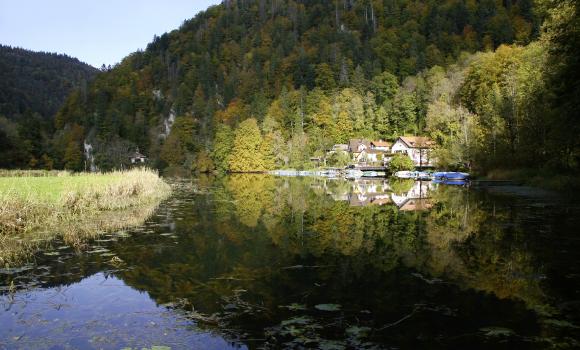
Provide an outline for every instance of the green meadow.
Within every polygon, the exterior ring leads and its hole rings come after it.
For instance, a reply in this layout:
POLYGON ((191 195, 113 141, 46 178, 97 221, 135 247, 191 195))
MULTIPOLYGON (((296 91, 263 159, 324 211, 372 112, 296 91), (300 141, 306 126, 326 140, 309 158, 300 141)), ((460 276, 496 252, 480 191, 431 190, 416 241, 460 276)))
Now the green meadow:
POLYGON ((108 186, 123 180, 123 175, 119 173, 100 174, 96 175, 92 174, 87 174, 71 175, 63 173, 65 175, 55 176, 29 177, 30 176, 5 177, 0 177, 0 193, 19 200, 25 199, 32 200, 48 204, 57 204, 66 192, 75 191, 81 192, 85 190, 99 188, 105 189, 108 186))

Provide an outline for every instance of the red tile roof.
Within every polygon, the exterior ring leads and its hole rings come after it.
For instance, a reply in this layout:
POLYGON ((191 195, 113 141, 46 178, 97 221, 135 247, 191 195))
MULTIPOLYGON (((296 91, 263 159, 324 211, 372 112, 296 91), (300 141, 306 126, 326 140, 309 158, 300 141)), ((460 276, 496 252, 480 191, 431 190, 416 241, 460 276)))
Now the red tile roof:
POLYGON ((434 141, 427 137, 413 136, 403 136, 399 137, 408 147, 413 148, 431 148, 435 146, 435 141, 434 141))

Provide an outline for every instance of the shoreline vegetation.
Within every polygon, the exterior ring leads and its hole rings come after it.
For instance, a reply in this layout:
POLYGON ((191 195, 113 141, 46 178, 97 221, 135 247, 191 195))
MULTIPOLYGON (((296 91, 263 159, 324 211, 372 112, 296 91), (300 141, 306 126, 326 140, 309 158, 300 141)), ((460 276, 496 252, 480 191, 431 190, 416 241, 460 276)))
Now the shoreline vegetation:
POLYGON ((103 233, 140 225, 152 214, 161 201, 169 196, 171 189, 153 169, 134 169, 132 170, 90 174, 91 173, 48 172, 4 171, 0 173, 0 266, 8 266, 21 262, 55 239, 60 238, 67 244, 81 249, 86 241, 103 233))
MULTIPOLYGON (((496 169, 481 173, 475 172, 471 174, 473 180, 511 181, 517 184, 544 190, 552 191, 556 193, 574 195, 580 192, 580 185, 578 184, 577 177, 572 173, 558 173, 552 170, 523 168, 521 169, 496 169)), ((244 174, 254 174, 277 175, 284 172, 305 173, 315 173, 327 170, 334 167, 307 167, 302 169, 290 168, 282 168, 271 170, 236 172, 228 172, 229 175, 244 174)), ((392 177, 394 173, 393 171, 387 171, 386 177, 392 177)), ((219 175, 221 173, 215 172, 203 172, 207 174, 219 175)), ((203 173, 199 172, 194 172, 194 176, 203 173)))

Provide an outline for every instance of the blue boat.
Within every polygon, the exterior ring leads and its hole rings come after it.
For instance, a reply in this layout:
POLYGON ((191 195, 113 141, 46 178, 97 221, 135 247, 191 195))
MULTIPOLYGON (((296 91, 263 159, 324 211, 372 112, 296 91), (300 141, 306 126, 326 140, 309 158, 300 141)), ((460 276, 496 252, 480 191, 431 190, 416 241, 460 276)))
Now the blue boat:
POLYGON ((434 179, 439 180, 445 181, 450 180, 464 180, 462 181, 468 180, 470 176, 468 173, 456 172, 435 172, 433 175, 434 179))

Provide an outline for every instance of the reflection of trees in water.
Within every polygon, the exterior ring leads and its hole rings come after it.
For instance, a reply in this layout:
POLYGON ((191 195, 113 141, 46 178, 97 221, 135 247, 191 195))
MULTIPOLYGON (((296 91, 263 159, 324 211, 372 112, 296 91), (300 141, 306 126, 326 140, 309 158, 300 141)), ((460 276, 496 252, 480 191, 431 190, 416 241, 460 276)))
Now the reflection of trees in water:
POLYGON ((274 179, 270 177, 266 177, 257 175, 245 174, 229 176, 225 181, 226 189, 230 192, 234 201, 236 215, 241 223, 250 227, 256 227, 263 213, 264 208, 270 206, 273 200, 274 179))
POLYGON ((481 199, 482 195, 462 188, 443 187, 433 194, 435 205, 426 220, 427 228, 426 232, 431 255, 426 267, 433 276, 447 275, 461 285, 468 287, 493 293, 500 298, 523 299, 531 308, 545 301, 537 276, 541 276, 541 271, 535 266, 533 254, 526 245, 527 238, 523 227, 513 226, 513 218, 506 215, 509 208, 495 208, 495 198, 481 199), (513 235, 514 231, 519 232, 519 236, 513 235))
MULTIPOLYGON (((414 266, 435 277, 446 276, 465 286, 491 292, 502 298, 521 298, 531 305, 539 303, 542 294, 537 278, 523 278, 541 275, 533 265, 533 258, 520 239, 516 242, 505 227, 511 219, 500 210, 487 207, 482 204, 480 194, 462 188, 442 187, 430 193, 434 207, 426 213, 400 213, 394 205, 380 206, 352 207, 346 202, 333 200, 325 194, 357 189, 351 182, 307 179, 280 179, 270 178, 263 180, 255 176, 241 176, 231 180, 227 188, 237 200, 235 204, 240 222, 254 228, 261 219, 270 238, 286 251, 298 254, 306 252, 315 256, 330 252, 348 256, 367 254, 373 256, 371 263, 382 270, 387 271, 401 261, 410 266, 414 266)), ((391 188, 399 193, 412 191, 415 181, 391 181, 391 188)))
MULTIPOLYGON (((465 318, 483 306, 490 308, 490 320, 514 319, 516 323, 527 317, 522 310, 523 304, 513 303, 508 299, 523 299, 530 308, 545 303, 539 279, 530 278, 542 272, 535 265, 536 256, 528 244, 524 226, 514 219, 518 214, 501 203, 493 199, 463 188, 441 187, 429 194, 434 204, 430 210, 403 212, 394 204, 354 207, 348 201, 334 200, 333 192, 352 191, 353 182, 320 180, 309 178, 276 178, 257 175, 242 175, 220 178, 203 178, 177 192, 171 203, 158 211, 154 220, 145 226, 146 234, 136 234, 109 247, 123 262, 123 269, 114 272, 130 286, 146 292, 160 304, 172 303, 196 316, 201 325, 221 330, 239 328, 253 336, 262 336, 264 330, 300 314, 284 307, 295 304, 308 308, 299 312, 319 322, 320 312, 313 310, 314 305, 338 303, 344 307, 341 314, 321 318, 334 325, 323 328, 330 338, 344 337, 346 327, 353 324, 378 329, 409 314, 415 315, 398 327, 430 328, 414 320, 422 311, 415 311, 417 302, 426 298, 444 313, 452 312, 445 305, 469 305, 465 318), (490 292, 485 298, 474 290, 490 292), (370 310, 372 314, 361 314, 359 310, 370 310), (491 293, 505 299, 497 300, 491 293)), ((364 188, 377 192, 389 189, 370 185, 364 188)), ((390 332, 373 331, 377 338, 390 332)))

